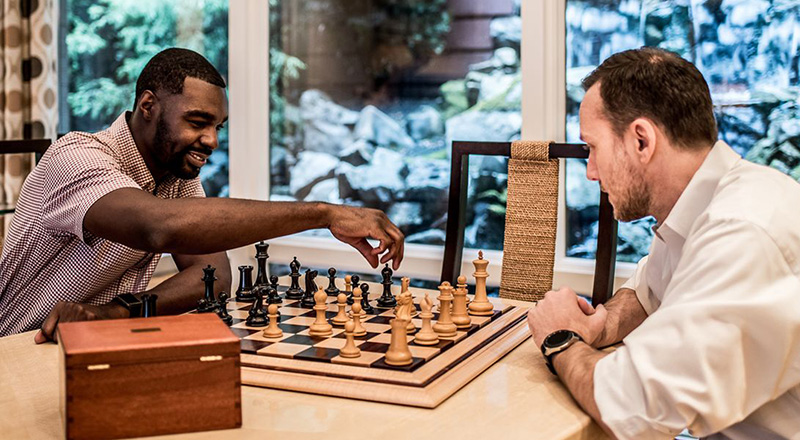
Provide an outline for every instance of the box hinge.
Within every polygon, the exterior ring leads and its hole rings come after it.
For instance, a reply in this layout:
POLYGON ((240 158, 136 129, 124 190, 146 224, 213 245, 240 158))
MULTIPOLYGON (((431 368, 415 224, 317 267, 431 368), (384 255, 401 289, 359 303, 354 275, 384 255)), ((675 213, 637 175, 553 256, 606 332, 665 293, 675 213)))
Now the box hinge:
POLYGON ((201 356, 199 361, 204 362, 219 361, 223 359, 223 357, 219 355, 214 355, 210 356, 201 356))
POLYGON ((86 369, 92 371, 97 370, 103 370, 108 369, 110 368, 110 364, 96 364, 92 365, 88 365, 86 369))

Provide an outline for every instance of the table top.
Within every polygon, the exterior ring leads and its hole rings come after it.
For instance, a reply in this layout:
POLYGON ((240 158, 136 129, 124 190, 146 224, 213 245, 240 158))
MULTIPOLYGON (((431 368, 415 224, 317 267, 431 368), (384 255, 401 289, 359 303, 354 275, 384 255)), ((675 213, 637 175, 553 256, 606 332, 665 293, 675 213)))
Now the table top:
MULTIPOLYGON (((558 379, 548 372, 538 349, 530 338, 433 410, 314 395, 246 386, 242 387, 243 425, 241 429, 184 434, 157 438, 236 439, 259 439, 272 438, 295 439, 378 438, 382 440, 445 437, 453 438, 546 439, 606 439, 601 429, 578 406, 558 379)), ((59 347, 53 343, 37 345, 33 342, 35 331, 0 338, 0 430, 6 438, 25 439, 64 438, 63 422, 59 409, 59 347)))

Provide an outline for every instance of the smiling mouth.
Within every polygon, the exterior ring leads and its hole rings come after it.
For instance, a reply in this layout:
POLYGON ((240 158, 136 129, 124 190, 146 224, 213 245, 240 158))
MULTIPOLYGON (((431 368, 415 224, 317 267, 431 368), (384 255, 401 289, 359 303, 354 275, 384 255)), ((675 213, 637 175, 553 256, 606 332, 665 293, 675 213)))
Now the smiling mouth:
POLYGON ((199 154, 195 152, 190 151, 189 153, 188 151, 188 156, 193 165, 199 168, 206 164, 208 159, 207 157, 199 154))

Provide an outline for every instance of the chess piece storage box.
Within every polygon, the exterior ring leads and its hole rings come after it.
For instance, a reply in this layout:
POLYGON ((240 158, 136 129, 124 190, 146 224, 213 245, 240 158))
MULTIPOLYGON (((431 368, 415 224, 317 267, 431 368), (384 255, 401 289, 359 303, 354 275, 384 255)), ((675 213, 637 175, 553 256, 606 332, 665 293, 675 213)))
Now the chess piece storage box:
POLYGON ((60 348, 61 409, 67 439, 113 439, 234 428, 241 427, 240 353, 239 340, 214 313, 144 318, 63 323, 58 326, 58 340, 60 348))

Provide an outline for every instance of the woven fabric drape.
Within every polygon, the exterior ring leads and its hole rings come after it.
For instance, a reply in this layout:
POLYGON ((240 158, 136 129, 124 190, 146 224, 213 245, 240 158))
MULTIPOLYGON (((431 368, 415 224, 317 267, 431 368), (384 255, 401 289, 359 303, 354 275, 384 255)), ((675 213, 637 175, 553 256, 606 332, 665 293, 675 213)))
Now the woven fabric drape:
POLYGON ((549 142, 527 141, 517 141, 512 143, 508 169, 508 190, 500 297, 528 301, 540 300, 552 287, 558 203, 558 187, 559 163, 558 159, 549 159, 549 142))
MULTIPOLYGON (((0 139, 55 138, 57 128, 57 42, 58 0, 0 0, 2 4, 0 19, 0 57, 2 64, 0 91, 0 139)), ((0 204, 11 205, 16 203, 24 179, 34 166, 33 154, 16 154, 12 155, 0 155, 0 204)), ((4 215, 0 227, 0 244, 1 244, 12 215, 4 215)))

